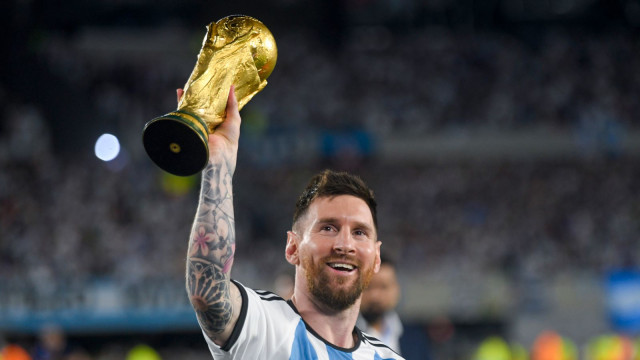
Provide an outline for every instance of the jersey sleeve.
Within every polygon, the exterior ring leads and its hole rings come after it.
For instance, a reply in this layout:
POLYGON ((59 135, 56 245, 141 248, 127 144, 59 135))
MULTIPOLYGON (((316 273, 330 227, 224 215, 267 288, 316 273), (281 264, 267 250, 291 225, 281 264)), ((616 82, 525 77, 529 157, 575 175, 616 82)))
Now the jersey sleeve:
POLYGON ((271 359, 288 358, 291 350, 291 344, 297 321, 296 315, 290 308, 283 299, 276 296, 264 296, 238 282, 232 280, 239 290, 242 298, 242 304, 239 317, 230 337, 223 346, 218 346, 203 332, 205 339, 212 354, 215 359, 271 359))

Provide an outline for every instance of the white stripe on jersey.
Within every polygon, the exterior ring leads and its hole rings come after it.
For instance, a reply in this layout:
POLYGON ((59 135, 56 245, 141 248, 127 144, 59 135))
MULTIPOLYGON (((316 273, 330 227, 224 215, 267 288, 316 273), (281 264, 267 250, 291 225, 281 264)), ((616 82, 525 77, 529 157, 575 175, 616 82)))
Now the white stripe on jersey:
POLYGON ((308 340, 310 341, 312 345, 315 350, 318 357, 318 360, 331 360, 328 353, 326 344, 321 340, 314 336, 307 336, 308 340))
POLYGON ((213 356, 216 360, 230 359, 301 360, 311 359, 324 360, 403 360, 403 358, 394 352, 377 339, 355 328, 354 332, 358 339, 357 344, 351 349, 343 349, 330 344, 309 327, 299 315, 292 302, 288 302, 272 292, 247 288, 237 282, 233 281, 241 293, 243 302, 238 321, 227 344, 222 347, 217 346, 208 337, 204 335, 213 356))

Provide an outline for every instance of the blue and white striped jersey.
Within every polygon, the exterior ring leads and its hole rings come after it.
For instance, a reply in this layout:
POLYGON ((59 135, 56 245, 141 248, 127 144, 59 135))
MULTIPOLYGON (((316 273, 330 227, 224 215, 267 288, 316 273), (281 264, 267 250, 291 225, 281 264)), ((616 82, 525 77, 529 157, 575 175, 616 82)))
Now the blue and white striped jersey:
POLYGON ((304 322, 291 301, 286 301, 272 292, 249 289, 234 281, 240 291, 243 301, 239 318, 230 338, 222 348, 217 345, 204 335, 214 359, 218 360, 228 359, 303 360, 309 359, 326 360, 387 360, 404 359, 377 339, 362 332, 357 327, 353 328, 357 338, 355 346, 349 349, 334 346, 326 341, 304 322))

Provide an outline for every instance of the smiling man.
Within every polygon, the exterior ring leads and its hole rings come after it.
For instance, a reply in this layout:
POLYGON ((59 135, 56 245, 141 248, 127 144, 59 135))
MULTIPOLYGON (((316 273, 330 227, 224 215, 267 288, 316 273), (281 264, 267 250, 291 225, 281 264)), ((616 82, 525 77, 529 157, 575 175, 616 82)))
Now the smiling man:
POLYGON ((377 237, 376 203, 371 190, 357 176, 326 170, 313 177, 297 201, 293 218, 292 230, 288 232, 285 253, 286 260, 296 268, 293 296, 287 301, 270 292, 250 289, 230 277, 236 244, 232 191, 232 176, 235 169, 241 120, 232 86, 227 103, 226 119, 209 138, 209 162, 203 173, 199 204, 191 235, 187 260, 187 291, 214 359, 345 359, 368 360, 403 359, 377 339, 363 333, 355 326, 359 311, 362 292, 380 266, 380 242, 377 237))

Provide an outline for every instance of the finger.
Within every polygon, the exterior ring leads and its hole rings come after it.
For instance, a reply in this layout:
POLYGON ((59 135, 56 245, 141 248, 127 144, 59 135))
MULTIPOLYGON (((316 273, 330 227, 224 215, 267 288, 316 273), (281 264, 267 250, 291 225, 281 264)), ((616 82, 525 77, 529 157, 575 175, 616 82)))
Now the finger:
POLYGON ((178 88, 177 90, 176 88, 177 100, 179 103, 184 94, 184 90, 180 88, 178 88))

